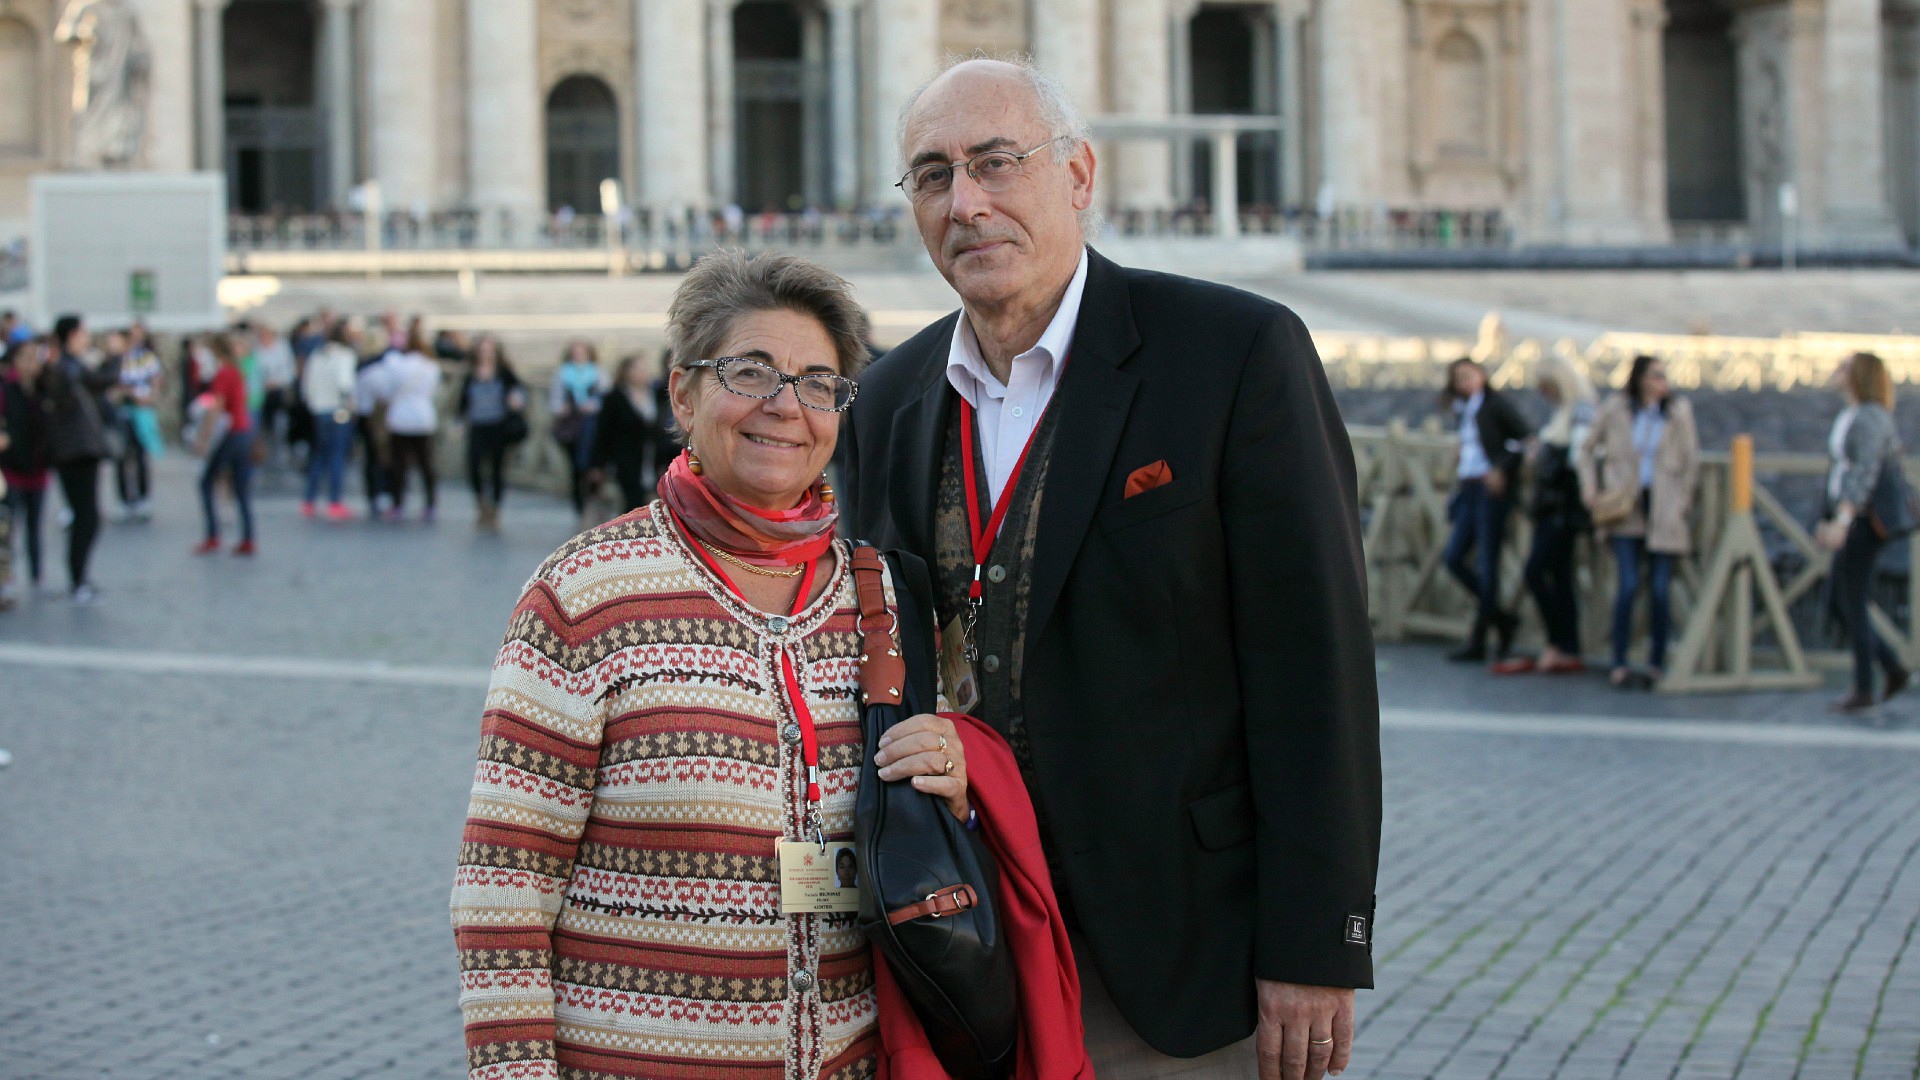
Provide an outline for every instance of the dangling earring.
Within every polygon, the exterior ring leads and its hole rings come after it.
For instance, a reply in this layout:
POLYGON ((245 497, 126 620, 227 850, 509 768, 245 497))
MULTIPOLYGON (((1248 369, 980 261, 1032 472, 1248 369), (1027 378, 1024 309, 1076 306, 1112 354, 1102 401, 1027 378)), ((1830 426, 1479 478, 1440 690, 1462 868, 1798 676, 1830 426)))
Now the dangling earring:
POLYGON ((826 478, 827 474, 823 471, 819 486, 819 496, 821 501, 826 504, 834 504, 836 497, 834 490, 826 478))
POLYGON ((697 476, 703 475, 703 466, 693 447, 689 445, 685 451, 688 471, 697 476))

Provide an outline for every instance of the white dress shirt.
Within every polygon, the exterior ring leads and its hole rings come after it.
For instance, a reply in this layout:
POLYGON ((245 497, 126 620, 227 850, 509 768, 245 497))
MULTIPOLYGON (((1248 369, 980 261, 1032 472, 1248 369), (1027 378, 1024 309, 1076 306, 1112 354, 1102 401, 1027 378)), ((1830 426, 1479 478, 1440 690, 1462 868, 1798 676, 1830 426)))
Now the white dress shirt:
POLYGON ((1457 430, 1460 451, 1456 475, 1459 480, 1483 479, 1492 468, 1482 443, 1477 421, 1478 415, 1484 401, 1484 390, 1477 392, 1464 403, 1456 402, 1454 408, 1458 417, 1457 430))
POLYGON ((1013 358, 1009 382, 1003 385, 988 368, 969 322, 963 315, 951 340, 947 373, 949 383, 976 411, 976 431, 980 454, 985 466, 990 501, 997 504, 1014 468, 1025 449, 1058 384, 1076 328, 1090 262, 1083 247, 1078 266, 1049 325, 1033 348, 1013 358))

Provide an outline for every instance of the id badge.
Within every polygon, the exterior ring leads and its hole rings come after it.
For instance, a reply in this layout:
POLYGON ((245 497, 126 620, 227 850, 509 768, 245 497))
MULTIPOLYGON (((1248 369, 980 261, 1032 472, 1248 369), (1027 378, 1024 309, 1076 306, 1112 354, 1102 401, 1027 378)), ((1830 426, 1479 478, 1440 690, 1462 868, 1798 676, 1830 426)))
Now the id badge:
POLYGON ((947 703, 954 711, 971 714, 980 702, 980 692, 973 666, 965 657, 965 641, 964 616, 958 616, 950 622, 941 634, 941 681, 947 703))
POLYGON ((776 846, 780 877, 781 909, 783 914, 848 912, 858 911, 858 863, 851 842, 782 841, 776 846))

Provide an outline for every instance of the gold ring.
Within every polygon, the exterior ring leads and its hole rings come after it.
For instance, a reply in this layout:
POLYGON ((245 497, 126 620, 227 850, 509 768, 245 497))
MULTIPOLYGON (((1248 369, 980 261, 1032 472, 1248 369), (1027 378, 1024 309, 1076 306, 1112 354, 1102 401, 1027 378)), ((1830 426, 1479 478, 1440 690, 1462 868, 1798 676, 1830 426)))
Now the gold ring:
POLYGON ((951 758, 947 758, 943 772, 943 775, 947 774, 951 774, 955 767, 955 763, 951 758))
POLYGON ((948 740, 943 734, 939 736, 939 746, 937 747, 937 751, 943 753, 945 752, 948 746, 948 740))
POLYGON ((1332 1044, 1335 1040, 1330 1037, 1323 1040, 1309 1040, 1310 1045, 1327 1045, 1332 1044))

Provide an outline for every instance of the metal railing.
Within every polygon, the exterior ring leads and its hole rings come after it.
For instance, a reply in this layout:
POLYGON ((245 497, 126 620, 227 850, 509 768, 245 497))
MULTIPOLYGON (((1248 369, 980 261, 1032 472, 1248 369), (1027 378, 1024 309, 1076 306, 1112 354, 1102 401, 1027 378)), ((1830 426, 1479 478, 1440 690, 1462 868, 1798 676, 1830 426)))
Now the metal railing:
MULTIPOLYGON (((749 247, 918 246, 920 242, 904 207, 859 212, 813 211, 750 214, 730 211, 663 213, 643 209, 625 211, 615 225, 603 214, 560 212, 535 219, 471 210, 447 210, 421 216, 401 210, 381 216, 378 238, 369 237, 366 215, 350 212, 229 216, 227 245, 232 253, 299 251, 413 250, 532 249, 587 250, 609 246, 608 228, 618 229, 617 243, 632 249, 708 248, 732 244, 749 247)), ((1241 237, 1285 237, 1315 250, 1438 250, 1507 247, 1514 241, 1512 229, 1498 210, 1341 210, 1327 216, 1275 207, 1249 207, 1237 214, 1241 237)), ((1216 234, 1213 213, 1202 204, 1178 209, 1110 211, 1106 219, 1111 234, 1128 239, 1208 238, 1216 234)))

